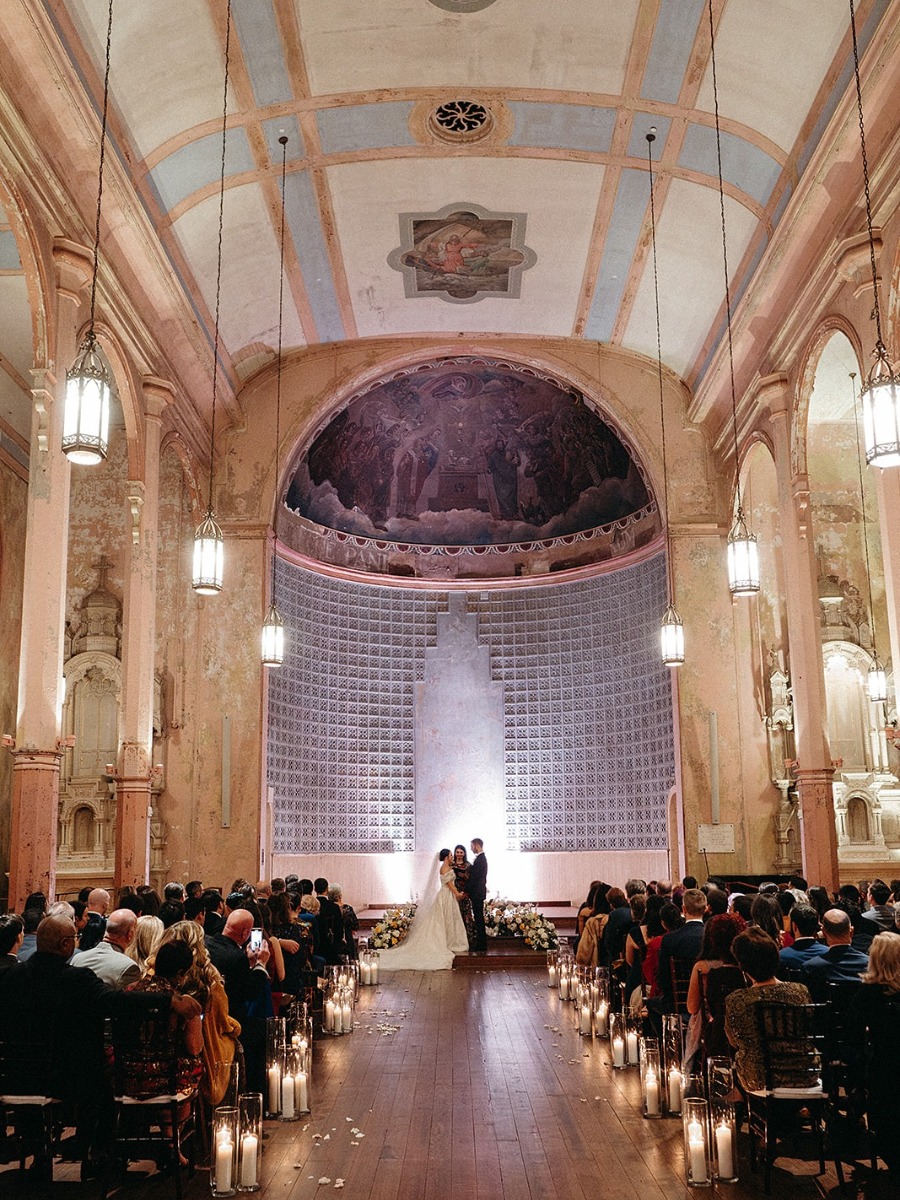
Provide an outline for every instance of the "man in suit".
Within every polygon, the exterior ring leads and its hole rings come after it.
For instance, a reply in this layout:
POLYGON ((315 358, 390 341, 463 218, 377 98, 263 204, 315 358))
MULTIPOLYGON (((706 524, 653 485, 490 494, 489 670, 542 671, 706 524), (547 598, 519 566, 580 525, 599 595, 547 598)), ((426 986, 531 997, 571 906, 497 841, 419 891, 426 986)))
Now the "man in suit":
POLYGON ((229 914, 221 934, 209 934, 204 938, 210 959, 221 974, 228 1002, 229 1015, 241 1024, 240 1042, 244 1050, 248 1083, 252 1090, 262 1091, 265 1081, 265 1016, 248 1016, 248 1006, 264 994, 268 978, 265 967, 270 953, 266 942, 260 950, 252 950, 248 944, 253 924, 253 916, 247 909, 237 909, 229 914))
POLYGON ((703 936, 703 918, 707 905, 707 898, 700 889, 688 889, 683 897, 684 926, 664 935, 660 946, 658 965, 658 977, 664 1003, 663 1010, 669 1014, 677 1011, 672 987, 671 966, 672 961, 693 964, 698 957, 703 936))
POLYGON ((0 918, 0 972, 12 967, 17 963, 17 953, 22 944, 24 937, 24 923, 21 917, 15 914, 2 914, 0 918))
POLYGON ((850 916, 841 910, 829 909, 822 918, 822 934, 827 948, 825 953, 810 959, 803 966, 807 986, 814 1000, 826 1000, 829 983, 844 983, 859 984, 861 974, 867 970, 869 964, 868 955, 851 946, 853 931, 850 916))
POLYGON ((134 912, 128 909, 117 909, 109 916, 103 940, 92 948, 77 955, 73 963, 79 969, 91 969, 108 987, 123 989, 140 980, 141 970, 136 960, 130 958, 126 952, 136 933, 137 918, 134 912))
POLYGON ((471 849, 474 857, 471 865, 466 891, 470 898, 472 905, 474 925, 473 953, 485 953, 487 945, 484 918, 484 904, 486 897, 486 885, 488 865, 483 849, 483 841, 479 838, 474 838, 471 842, 471 849))

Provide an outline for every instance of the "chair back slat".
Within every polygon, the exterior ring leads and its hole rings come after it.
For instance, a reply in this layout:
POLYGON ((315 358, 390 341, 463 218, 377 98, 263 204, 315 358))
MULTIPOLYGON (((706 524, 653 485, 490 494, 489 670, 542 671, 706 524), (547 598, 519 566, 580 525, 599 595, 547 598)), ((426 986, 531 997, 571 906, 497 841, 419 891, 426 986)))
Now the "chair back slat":
POLYGON ((767 1002, 754 1005, 760 1042, 766 1088, 770 1091, 777 1088, 813 1088, 820 1085, 825 1057, 825 1032, 827 1005, 821 1004, 794 1005, 785 1003, 767 1002))

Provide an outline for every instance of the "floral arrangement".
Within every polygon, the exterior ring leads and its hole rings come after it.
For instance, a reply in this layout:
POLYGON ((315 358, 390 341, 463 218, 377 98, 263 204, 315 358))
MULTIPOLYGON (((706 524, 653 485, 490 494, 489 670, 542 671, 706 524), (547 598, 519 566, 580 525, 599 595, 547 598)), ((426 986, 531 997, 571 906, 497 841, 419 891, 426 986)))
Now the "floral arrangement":
POLYGON ((558 936, 555 926, 535 909, 535 905, 498 898, 486 901, 484 909, 486 934, 491 937, 522 937, 526 945, 538 950, 555 949, 558 945, 558 936))
POLYGON ((370 947, 376 949, 387 949, 395 946, 404 940, 408 932, 411 922, 416 910, 416 904, 409 904, 387 910, 382 920, 375 925, 369 938, 370 947))

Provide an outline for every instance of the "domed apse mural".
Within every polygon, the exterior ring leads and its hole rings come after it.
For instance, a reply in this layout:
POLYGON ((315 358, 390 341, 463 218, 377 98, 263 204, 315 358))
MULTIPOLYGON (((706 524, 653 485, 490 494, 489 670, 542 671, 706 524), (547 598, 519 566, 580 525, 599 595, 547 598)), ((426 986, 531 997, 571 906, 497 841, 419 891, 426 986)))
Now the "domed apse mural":
POLYGON ((358 395, 319 432, 291 475, 286 498, 288 507, 316 524, 348 534, 430 545, 496 545, 575 534, 624 518, 646 507, 651 499, 639 468, 619 436, 586 402, 579 392, 514 364, 459 358, 426 365, 383 381, 358 395))

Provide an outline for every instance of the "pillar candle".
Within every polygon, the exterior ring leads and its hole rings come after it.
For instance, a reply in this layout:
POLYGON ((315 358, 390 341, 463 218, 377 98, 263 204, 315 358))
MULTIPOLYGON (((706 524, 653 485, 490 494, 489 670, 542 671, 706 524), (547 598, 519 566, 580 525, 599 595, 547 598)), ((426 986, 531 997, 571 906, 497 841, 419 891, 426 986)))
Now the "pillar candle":
POLYGON ((342 1025, 344 1032, 352 1032, 352 1005, 348 997, 342 1007, 342 1025))
POLYGON ((241 1140, 240 1152, 241 1154, 240 1183, 242 1187, 254 1187, 258 1181, 258 1137, 252 1133, 245 1133, 241 1140))
POLYGON ((556 969, 555 965, 550 965, 548 968, 548 987, 556 987, 556 969))
POLYGON ((307 1076, 305 1071, 301 1070, 296 1077, 296 1086, 295 1091, 297 1108, 298 1112, 303 1113, 309 1110, 307 1076))
POLYGON ((648 1116, 657 1116, 659 1113, 659 1081, 655 1071, 647 1069, 645 1078, 646 1100, 646 1109, 648 1116))
POLYGON ((716 1127, 715 1135, 718 1170, 719 1177, 723 1179, 730 1179, 734 1177, 734 1163, 732 1133, 728 1124, 724 1121, 716 1127))
POLYGON ((293 1075, 289 1073, 285 1073, 282 1082, 282 1118, 291 1119, 295 1116, 295 1084, 293 1075))
POLYGON ((580 1031, 582 1035, 590 1035, 591 1031, 591 1012, 589 1004, 584 1004, 581 1009, 580 1031))
POLYGON ((617 1067, 621 1067, 625 1065, 625 1049, 622 1037, 615 1037, 612 1044, 613 1056, 613 1064, 617 1067))
POLYGON ((335 1019, 335 1005, 333 999, 326 999, 324 1014, 325 1012, 325 1019, 324 1023, 326 1031, 333 1031, 335 1019))
POLYGON ((627 1033, 627 1041, 628 1063, 635 1066, 639 1061, 638 1052, 638 1034, 634 1031, 630 1029, 627 1033))
POLYGON ((568 976, 564 973, 560 975, 559 986, 560 998, 563 1000, 568 1000, 568 976))
POLYGON ((370 969, 369 964, 366 960, 362 960, 360 964, 361 981, 363 985, 368 985, 371 981, 370 969))
POLYGON ((608 1004, 604 1001, 599 1005, 596 1018, 597 1036, 606 1037, 608 1033, 608 1004))
POLYGON ((340 1035, 343 1031, 342 1009, 339 1001, 332 1005, 333 1010, 332 1023, 333 1032, 340 1035))
POLYGON ((374 985, 378 983, 378 961, 373 959, 370 970, 371 982, 374 985))
POLYGON ((220 1193, 232 1191, 233 1149, 233 1143, 226 1129, 218 1133, 216 1142, 215 1173, 216 1191, 220 1193))
POLYGON ((680 1071, 677 1067, 672 1067, 669 1072, 668 1077, 668 1106, 671 1113, 680 1113, 682 1106, 681 1094, 682 1092, 682 1075, 680 1071))
POLYGON ((696 1183, 705 1183, 707 1179, 706 1157, 702 1126, 699 1121, 691 1121, 688 1126, 688 1138, 689 1144, 691 1180, 696 1183))
POLYGON ((280 1106, 280 1070, 278 1065, 273 1065, 268 1070, 268 1111, 271 1113, 278 1113, 280 1106))

